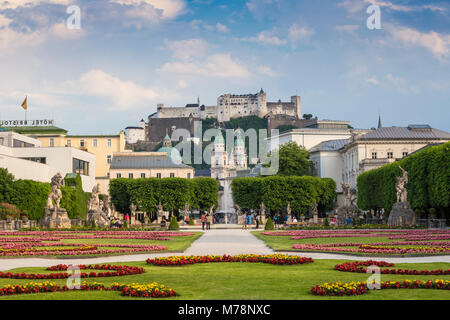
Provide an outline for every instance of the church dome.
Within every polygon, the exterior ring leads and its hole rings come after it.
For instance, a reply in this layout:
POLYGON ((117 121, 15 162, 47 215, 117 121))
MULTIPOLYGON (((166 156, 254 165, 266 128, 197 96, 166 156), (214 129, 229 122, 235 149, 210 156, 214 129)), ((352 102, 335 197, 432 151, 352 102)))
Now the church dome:
POLYGON ((223 137, 221 133, 220 135, 215 136, 215 138, 214 143, 217 144, 221 143, 224 144, 225 142, 223 137))
POLYGON ((158 149, 157 152, 166 152, 171 160, 176 163, 180 163, 182 160, 179 150, 173 147, 162 147, 158 149))

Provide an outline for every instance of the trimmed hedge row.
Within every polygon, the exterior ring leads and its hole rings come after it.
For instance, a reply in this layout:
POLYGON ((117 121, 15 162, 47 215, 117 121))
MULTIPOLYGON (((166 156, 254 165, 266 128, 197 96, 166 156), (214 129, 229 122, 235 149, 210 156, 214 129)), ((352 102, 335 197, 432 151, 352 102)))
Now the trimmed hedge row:
POLYGON ((253 209, 258 210, 262 201, 268 210, 273 211, 280 211, 285 210, 289 202, 293 213, 298 213, 303 214, 307 213, 315 202, 319 204, 319 211, 327 211, 332 209, 336 198, 336 184, 334 180, 329 178, 321 178, 306 176, 273 176, 269 177, 251 177, 237 178, 232 181, 232 190, 234 202, 245 210, 253 209))
MULTIPOLYGON (((10 203, 15 205, 23 212, 27 212, 30 220, 38 220, 43 217, 48 195, 51 191, 50 183, 46 183, 30 180, 14 180, 14 176, 8 173, 7 169, 0 168, 0 202, 10 203)), ((78 174, 76 178, 72 178, 71 183, 74 187, 68 186, 68 179, 65 183, 66 185, 61 188, 62 194, 61 207, 66 209, 70 218, 73 219, 80 217, 84 218, 87 211, 87 203, 90 197, 90 193, 83 192, 81 178, 78 174)))
POLYGON ((389 212, 396 201, 396 191, 395 186, 397 177, 401 175, 400 165, 408 172, 408 178, 409 182, 406 187, 408 191, 408 200, 414 210, 426 210, 430 208, 438 209, 442 212, 448 212, 450 205, 450 142, 441 145, 429 147, 421 151, 411 155, 400 161, 372 170, 363 173, 357 178, 358 194, 358 205, 361 209, 366 210, 384 208, 389 212))
POLYGON ((190 209, 207 210, 212 206, 218 207, 218 182, 214 179, 203 177, 191 179, 179 178, 143 178, 137 179, 119 178, 110 180, 109 191, 111 196, 111 200, 117 210, 122 213, 129 213, 131 203, 135 204, 139 210, 146 212, 156 212, 160 202, 164 210, 170 212, 182 210, 187 202, 190 206, 190 209))

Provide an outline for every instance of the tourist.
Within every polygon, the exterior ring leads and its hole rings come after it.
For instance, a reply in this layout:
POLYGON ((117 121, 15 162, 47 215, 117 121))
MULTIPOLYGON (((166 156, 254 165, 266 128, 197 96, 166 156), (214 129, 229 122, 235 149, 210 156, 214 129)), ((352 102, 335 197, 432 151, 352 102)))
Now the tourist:
POLYGON ((247 224, 250 225, 252 224, 252 214, 248 214, 250 215, 247 215, 247 224))
POLYGON ((126 224, 129 224, 129 216, 130 215, 126 214, 124 219, 126 219, 124 220, 128 223, 126 224))
POLYGON ((351 225, 352 224, 352 220, 349 215, 346 220, 346 225, 351 225))
POLYGON ((188 225, 189 223, 189 219, 190 219, 188 214, 186 214, 185 219, 185 224, 188 225))
POLYGON ((212 224, 212 220, 213 220, 211 215, 209 213, 206 218, 206 229, 209 230, 210 230, 211 224, 212 224))
POLYGON ((201 217, 202 229, 203 230, 205 230, 206 220, 206 216, 204 212, 201 217))
POLYGON ((335 227, 337 226, 337 221, 336 216, 332 221, 332 226, 335 227))
POLYGON ((259 227, 259 216, 257 215, 255 215, 255 221, 256 225, 255 229, 258 229, 259 227))
POLYGON ((247 228, 247 215, 244 211, 243 216, 243 229, 246 230, 247 228))
POLYGON ((294 215, 293 223, 297 223, 298 222, 295 216, 294 215))

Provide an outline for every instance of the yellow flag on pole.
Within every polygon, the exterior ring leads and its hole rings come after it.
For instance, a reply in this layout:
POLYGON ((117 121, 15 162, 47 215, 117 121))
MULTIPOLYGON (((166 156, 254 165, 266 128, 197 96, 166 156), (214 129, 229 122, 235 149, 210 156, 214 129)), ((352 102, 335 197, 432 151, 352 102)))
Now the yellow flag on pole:
POLYGON ((27 110, 27 97, 26 97, 21 105, 23 108, 23 109, 27 110))

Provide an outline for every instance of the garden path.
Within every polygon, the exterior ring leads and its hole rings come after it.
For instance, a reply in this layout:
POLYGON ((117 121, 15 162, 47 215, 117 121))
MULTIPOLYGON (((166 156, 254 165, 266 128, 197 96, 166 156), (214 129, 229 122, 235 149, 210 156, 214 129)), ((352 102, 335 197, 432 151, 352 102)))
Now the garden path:
MULTIPOLYGON (((58 264, 89 264, 122 262, 144 261, 149 258, 161 256, 180 255, 196 255, 215 254, 219 255, 228 254, 232 255, 245 253, 258 254, 270 254, 275 252, 265 245, 263 241, 258 239, 251 234, 249 230, 229 229, 207 230, 202 237, 197 240, 183 253, 166 253, 140 254, 116 256, 89 258, 60 259, 36 258, 4 258, 0 259, 0 271, 23 267, 46 267, 58 264)), ((279 252, 289 254, 320 259, 353 260, 380 260, 395 263, 414 263, 437 262, 445 262, 450 263, 450 255, 444 256, 413 257, 397 258, 369 257, 350 256, 338 254, 318 253, 292 252, 279 252)))

